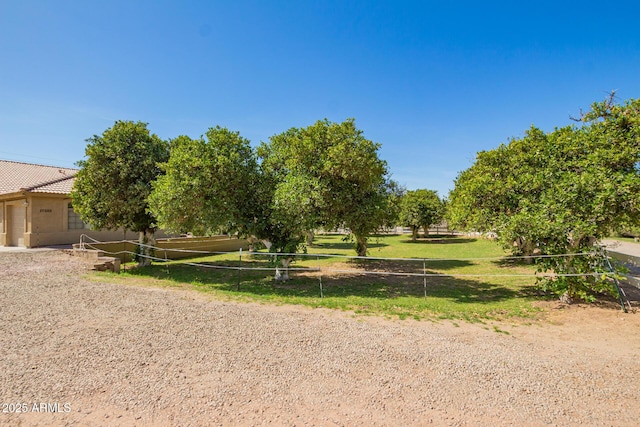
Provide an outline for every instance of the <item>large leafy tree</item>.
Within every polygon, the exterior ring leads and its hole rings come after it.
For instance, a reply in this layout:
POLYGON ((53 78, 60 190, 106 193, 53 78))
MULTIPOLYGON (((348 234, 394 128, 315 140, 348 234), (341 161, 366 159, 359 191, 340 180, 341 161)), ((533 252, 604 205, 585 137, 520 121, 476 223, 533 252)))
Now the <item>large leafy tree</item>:
POLYGON ((505 247, 513 249, 515 253, 527 255, 535 253, 564 256, 541 259, 539 268, 566 275, 543 281, 543 287, 570 298, 592 299, 595 293, 612 289, 611 282, 599 275, 588 277, 587 273, 600 271, 597 241, 624 224, 638 224, 640 220, 640 101, 632 100, 620 106, 609 101, 592 105, 591 111, 581 117, 584 126, 579 127, 569 126, 546 133, 533 127, 522 139, 515 139, 495 150, 479 153, 473 166, 459 175, 454 189, 450 194, 449 219, 454 227, 482 231, 494 231, 505 247), (574 253, 591 253, 592 256, 566 256, 574 253))
POLYGON ((393 187, 388 178, 386 162, 378 158, 379 145, 363 137, 362 131, 356 128, 354 120, 349 119, 341 123, 334 123, 325 119, 305 128, 294 128, 270 138, 269 143, 260 144, 259 151, 264 173, 274 185, 274 196, 272 202, 274 218, 281 218, 283 223, 292 226, 296 236, 311 232, 319 227, 332 228, 344 226, 351 231, 356 242, 356 250, 359 255, 366 255, 369 236, 388 221, 390 197, 393 187))
MULTIPOLYGON (((77 163, 80 169, 76 177, 71 195, 74 208, 83 220, 98 229, 108 229, 123 228, 138 232, 142 244, 152 238, 157 226, 155 218, 148 210, 147 198, 151 191, 151 184, 161 173, 158 163, 165 162, 168 156, 167 143, 148 131, 146 123, 129 121, 116 121, 114 125, 100 134, 87 139, 86 159, 77 163)), ((141 264, 149 264, 149 258, 141 258, 141 264)))
POLYGON ((157 216, 159 224, 165 229, 181 233, 190 232, 201 235, 216 234, 225 231, 249 238, 255 244, 255 239, 261 240, 274 252, 295 252, 301 239, 299 232, 301 220, 291 215, 285 206, 274 203, 276 188, 274 175, 265 173, 260 167, 249 141, 236 132, 218 126, 207 131, 206 138, 192 139, 186 136, 180 136, 170 142, 170 159, 160 167, 166 172, 153 184, 153 191, 149 197, 150 210, 157 216))
POLYGON ((150 210, 156 216, 161 227, 174 232, 191 232, 203 235, 220 233, 221 231, 234 232, 245 235, 251 231, 254 220, 255 187, 259 180, 256 158, 248 140, 241 137, 239 133, 218 126, 207 130, 206 138, 192 139, 186 136, 180 136, 170 142, 170 158, 161 166, 165 173, 153 184, 153 191, 149 197, 150 210))
MULTIPOLYGON (((495 150, 479 152, 473 166, 459 174, 449 198, 447 214, 450 225, 458 229, 497 233, 522 210, 521 205, 527 201, 534 201, 539 197, 542 188, 548 181, 542 172, 550 158, 546 152, 551 146, 545 133, 533 126, 525 134, 524 138, 511 140, 508 145, 501 145, 495 150)), ((516 254, 531 255, 535 246, 533 242, 524 240, 522 235, 515 242, 514 250, 516 254)))
POLYGON ((418 190, 408 191, 400 200, 400 209, 399 218, 401 225, 412 228, 412 239, 416 240, 419 228, 422 227, 426 236, 431 225, 438 223, 442 220, 444 212, 444 204, 435 190, 419 189, 418 190))

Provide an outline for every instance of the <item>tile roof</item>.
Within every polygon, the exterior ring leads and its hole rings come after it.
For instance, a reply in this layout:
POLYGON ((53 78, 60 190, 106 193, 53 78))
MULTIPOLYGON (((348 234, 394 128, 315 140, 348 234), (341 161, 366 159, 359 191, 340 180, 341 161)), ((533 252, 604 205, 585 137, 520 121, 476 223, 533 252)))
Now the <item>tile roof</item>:
POLYGON ((71 192, 75 175, 78 171, 78 169, 56 167, 4 160, 0 160, 0 194, 14 193, 24 191, 44 193, 50 193, 67 194, 71 192))

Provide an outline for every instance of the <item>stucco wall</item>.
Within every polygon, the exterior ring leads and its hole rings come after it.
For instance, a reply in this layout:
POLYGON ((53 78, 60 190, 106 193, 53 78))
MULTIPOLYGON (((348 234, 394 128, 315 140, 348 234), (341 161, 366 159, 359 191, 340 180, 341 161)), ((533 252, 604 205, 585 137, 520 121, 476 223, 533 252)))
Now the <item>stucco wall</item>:
MULTIPOLYGON (((88 235, 97 240, 118 240, 122 239, 126 236, 122 230, 107 231, 99 231, 87 229, 68 229, 68 223, 69 215, 68 210, 71 199, 65 196, 59 196, 33 195, 30 199, 29 204, 31 219, 29 228, 25 234, 25 246, 32 247, 78 243, 82 234, 88 235)), ((134 233, 128 232, 126 238, 134 238, 134 233)))
MULTIPOLYGON (((173 251, 170 249, 184 249, 197 251, 218 252, 233 252, 248 249, 248 242, 244 239, 238 239, 234 237, 222 236, 212 236, 214 237, 186 238, 175 238, 157 239, 156 246, 161 249, 155 251, 154 257, 172 259, 177 259, 200 256, 197 254, 187 252, 173 251)), ((98 249, 103 251, 109 256, 119 257, 123 261, 131 261, 131 256, 122 254, 122 252, 136 252, 136 245, 131 242, 126 242, 118 241, 116 242, 109 242, 87 245, 88 249, 98 249)))
POLYGON ((68 203, 68 199, 64 199, 49 197, 31 197, 30 204, 31 222, 31 227, 26 231, 33 233, 43 233, 60 232, 66 230, 66 212, 68 203))
MULTIPOLYGON (((80 242, 80 236, 84 234, 100 241, 107 241, 120 240, 125 238, 124 230, 106 231, 87 230, 72 230, 53 232, 43 232, 37 231, 30 233, 25 233, 25 247, 35 247, 59 245, 66 245, 80 242)), ((137 239, 137 234, 130 231, 126 234, 126 239, 137 239)))
POLYGON ((87 229, 68 229, 68 207, 71 200, 67 195, 29 193, 21 195, 6 196, 5 200, 0 201, 0 245, 16 244, 17 239, 10 240, 9 208, 14 209, 24 209, 24 237, 20 239, 20 244, 26 247, 36 247, 79 243, 81 234, 85 234, 97 240, 104 241, 120 240, 124 238, 129 239, 137 239, 137 234, 130 231, 125 235, 123 230, 105 231, 99 231, 87 229))
POLYGON ((26 200, 25 198, 15 198, 2 201, 2 224, 0 236, 0 245, 5 246, 11 244, 24 246, 24 230, 26 230, 27 225, 28 211, 24 204, 26 200), (20 213, 20 223, 16 225, 23 230, 20 235, 14 235, 16 227, 11 223, 18 213, 20 213))

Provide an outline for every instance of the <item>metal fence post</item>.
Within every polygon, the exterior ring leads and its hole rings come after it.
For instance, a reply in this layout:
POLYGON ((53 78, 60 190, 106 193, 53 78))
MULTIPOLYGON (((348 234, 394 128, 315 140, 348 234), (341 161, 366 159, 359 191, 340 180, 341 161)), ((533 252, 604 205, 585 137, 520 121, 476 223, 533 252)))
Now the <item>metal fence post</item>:
POLYGON ((427 260, 423 259, 423 276, 424 294, 425 299, 427 296, 427 285, 426 266, 426 261, 427 260))
POLYGON ((171 275, 170 274, 169 270, 169 266, 168 261, 166 247, 164 250, 164 255, 166 268, 167 276, 171 275))
POLYGON ((240 288, 241 274, 242 266, 241 268, 242 258, 242 248, 240 248, 239 251, 239 264, 237 276, 237 290, 238 292, 240 288))
POLYGON ((323 298, 323 291, 322 280, 321 267, 319 261, 319 256, 317 256, 318 269, 319 275, 319 282, 320 294, 320 298, 323 298))

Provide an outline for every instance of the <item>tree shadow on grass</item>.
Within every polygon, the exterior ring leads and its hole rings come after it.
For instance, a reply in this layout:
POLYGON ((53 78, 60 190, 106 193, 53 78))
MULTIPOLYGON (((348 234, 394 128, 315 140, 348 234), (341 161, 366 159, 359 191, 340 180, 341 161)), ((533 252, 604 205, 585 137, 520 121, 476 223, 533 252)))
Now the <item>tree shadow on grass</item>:
POLYGON ((371 259, 352 259, 348 261, 348 264, 358 268, 377 271, 389 271, 405 273, 413 273, 422 274, 425 268, 433 270, 446 270, 474 265, 472 261, 464 260, 434 260, 427 258, 419 258, 408 260, 393 260, 369 258, 371 259))
POLYGON ((447 237, 445 238, 418 238, 417 240, 413 240, 410 238, 401 241, 401 243, 420 244, 430 245, 433 244, 451 244, 472 243, 478 240, 474 238, 447 237))
MULTIPOLYGON (((290 280, 286 282, 274 281, 272 271, 259 271, 218 269, 219 263, 211 262, 202 267, 183 264, 155 265, 128 270, 127 274, 166 280, 178 284, 190 284, 202 291, 219 291, 264 297, 316 298, 320 296, 320 282, 324 297, 357 297, 389 300, 403 297, 428 298, 440 298, 463 304, 477 303, 485 304, 498 302, 519 297, 534 297, 532 290, 527 287, 515 288, 482 281, 451 277, 426 277, 426 290, 424 276, 383 275, 358 273, 320 273, 313 268, 289 271, 290 280)), ((223 261, 224 266, 241 266, 238 261, 223 261)), ((252 262, 254 267, 267 267, 265 262, 252 262)), ((428 269, 427 273, 431 274, 435 272, 428 269)), ((242 266, 247 267, 247 263, 243 261, 242 266)))
MULTIPOLYGON (((477 303, 485 304, 503 301, 524 295, 519 291, 504 286, 478 281, 458 278, 436 277, 428 277, 425 289, 424 278, 417 276, 406 277, 400 276, 378 276, 350 274, 337 276, 322 276, 323 297, 355 297, 381 299, 385 300, 409 297, 418 298, 441 298, 462 304, 477 303)), ((319 277, 301 277, 295 272, 290 282, 273 284, 274 292, 291 296, 319 296, 319 277)), ((243 284, 242 289, 250 290, 243 284)), ((258 291, 263 295, 264 289, 258 291)))
POLYGON ((444 278, 427 278, 426 291, 425 293, 424 278, 418 277, 407 277, 403 278, 379 276, 373 278, 359 277, 350 277, 352 278, 338 277, 324 279, 325 296, 358 296, 372 298, 388 299, 406 297, 426 297, 445 298, 459 302, 489 302, 513 297, 513 291, 505 289, 497 289, 491 285, 459 279, 451 280, 444 278))
MULTIPOLYGON (((333 242, 329 241, 325 241, 321 243, 316 242, 311 246, 324 249, 339 250, 354 250, 355 246, 354 242, 345 241, 333 242)), ((388 246, 388 244, 380 242, 372 241, 367 244, 367 248, 370 249, 380 248, 388 246)), ((355 250, 353 254, 355 255, 355 250)))
POLYGON ((501 268, 524 267, 536 267, 535 259, 529 258, 519 258, 515 259, 511 258, 503 258, 501 259, 491 260, 491 263, 501 268))

